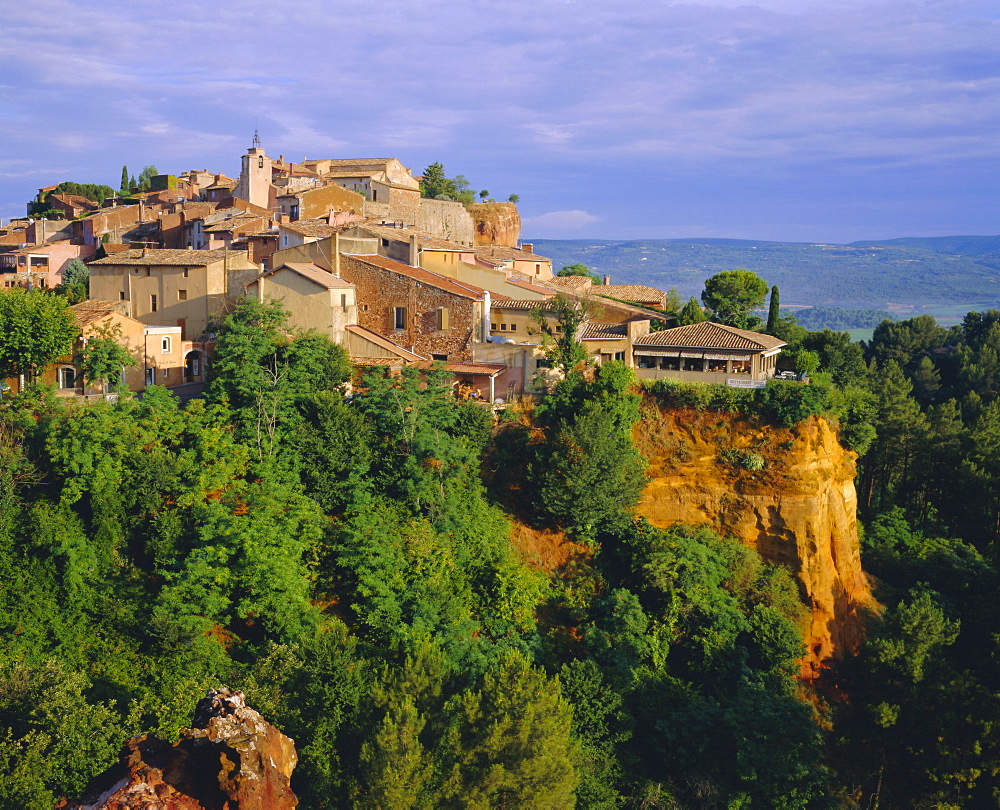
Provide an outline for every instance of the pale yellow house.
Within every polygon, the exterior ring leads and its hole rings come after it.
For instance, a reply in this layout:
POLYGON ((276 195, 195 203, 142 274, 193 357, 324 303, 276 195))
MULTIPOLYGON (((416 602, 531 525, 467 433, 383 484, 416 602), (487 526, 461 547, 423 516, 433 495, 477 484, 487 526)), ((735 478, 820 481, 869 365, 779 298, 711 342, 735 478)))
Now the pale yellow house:
POLYGON ((335 342, 346 345, 346 331, 348 326, 357 323, 358 311, 355 286, 351 283, 312 263, 302 262, 285 262, 253 279, 246 287, 247 294, 260 300, 280 300, 290 314, 289 324, 304 329, 315 329, 327 335, 335 342))
POLYGON ((90 294, 97 299, 127 302, 129 315, 147 325, 156 326, 180 326, 185 340, 194 339, 205 333, 212 318, 227 312, 244 292, 244 286, 259 275, 261 268, 249 259, 246 251, 174 250, 130 249, 90 263, 90 294))

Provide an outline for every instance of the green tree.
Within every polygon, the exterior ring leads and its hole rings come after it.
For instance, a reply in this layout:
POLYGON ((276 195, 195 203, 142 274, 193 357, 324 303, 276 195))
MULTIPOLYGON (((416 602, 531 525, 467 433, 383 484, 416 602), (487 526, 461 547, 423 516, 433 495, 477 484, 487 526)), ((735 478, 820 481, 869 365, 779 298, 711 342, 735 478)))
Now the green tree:
POLYGON ((63 295, 73 304, 82 302, 89 297, 89 282, 90 276, 89 269, 80 259, 73 259, 67 266, 63 274, 62 281, 55 291, 63 295))
POLYGON ((109 384, 112 380, 123 380, 125 367, 135 367, 139 361, 122 343, 123 337, 121 327, 117 324, 112 325, 108 324, 96 328, 88 338, 84 346, 75 358, 76 363, 81 367, 84 379, 89 383, 109 384))
POLYGON ((446 177, 444 165, 439 162, 434 162, 425 168, 420 183, 421 196, 433 199, 454 199, 456 194, 454 183, 446 177))
POLYGON ((158 169, 153 165, 148 165, 144 167, 139 176, 139 187, 140 191, 148 191, 150 188, 152 178, 158 175, 158 169))
POLYGON ((485 677, 482 688, 459 696, 454 707, 455 720, 444 741, 454 760, 443 789, 443 807, 572 807, 578 780, 575 764, 576 752, 571 736, 572 710, 561 694, 558 679, 548 679, 543 670, 532 666, 521 651, 511 650, 504 653, 485 677))
POLYGON ((707 315, 695 297, 691 297, 679 312, 677 322, 679 326, 687 325, 701 322, 707 320, 707 315))
POLYGON ((666 293, 665 300, 664 311, 671 315, 678 316, 683 306, 680 296, 676 287, 671 287, 666 293))
POLYGON ((564 266, 555 274, 559 277, 565 277, 580 276, 590 278, 596 284, 601 284, 601 277, 591 272, 587 265, 580 263, 573 264, 564 266))
POLYGON ((508 198, 508 202, 516 204, 519 203, 520 198, 519 195, 515 194, 511 194, 508 198))
POLYGON ((120 193, 127 196, 131 191, 129 175, 127 165, 123 165, 120 186, 120 193))
POLYGON ((777 328, 780 315, 780 295, 778 286, 774 285, 771 289, 767 322, 765 327, 765 331, 770 334, 774 334, 774 330, 777 328))
POLYGON ((767 283, 751 271, 744 269, 719 272, 705 281, 705 288, 701 296, 704 304, 713 314, 713 318, 721 323, 743 329, 756 329, 760 324, 760 319, 750 314, 751 310, 762 307, 768 291, 767 283))
POLYGON ((820 368, 820 359, 818 353, 807 350, 800 350, 796 355, 795 359, 796 367, 796 372, 808 376, 813 374, 820 368))
POLYGON ((32 375, 41 367, 71 352, 79 330, 66 299, 41 290, 26 290, 18 288, 5 291, 0 297, 0 380, 22 374, 32 375))
POLYGON ((530 312, 529 316, 542 336, 542 349, 550 366, 560 369, 564 375, 589 364, 589 358, 585 348, 578 336, 578 331, 587 318, 587 309, 585 305, 560 293, 530 312), (550 314, 555 320, 555 324, 550 323, 549 318, 550 314))

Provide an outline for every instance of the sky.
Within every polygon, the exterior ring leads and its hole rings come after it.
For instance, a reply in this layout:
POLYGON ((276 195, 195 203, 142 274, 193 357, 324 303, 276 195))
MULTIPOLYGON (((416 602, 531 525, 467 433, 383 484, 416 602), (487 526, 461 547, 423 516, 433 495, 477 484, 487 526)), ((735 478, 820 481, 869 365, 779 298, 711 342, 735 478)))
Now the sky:
POLYGON ((311 0, 35 1, 4 4, 0 57, 0 219, 20 216, 39 187, 67 180, 118 185, 124 163, 135 176, 149 163, 168 174, 203 168, 235 177, 256 125, 267 153, 289 159, 397 157, 416 174, 434 160, 500 200, 519 194, 524 238, 588 239, 735 238, 834 243, 894 237, 1000 233, 1000 0, 917 0, 876 2, 793 0, 617 0, 385 0, 381 3, 311 0))

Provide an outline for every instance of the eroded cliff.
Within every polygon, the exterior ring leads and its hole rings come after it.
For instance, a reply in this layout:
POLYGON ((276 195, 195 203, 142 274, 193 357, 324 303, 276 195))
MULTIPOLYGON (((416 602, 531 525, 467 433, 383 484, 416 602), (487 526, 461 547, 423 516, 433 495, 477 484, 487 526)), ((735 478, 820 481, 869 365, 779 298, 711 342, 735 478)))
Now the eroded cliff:
POLYGON ((766 560, 787 566, 797 576, 803 597, 812 612, 806 630, 808 649, 803 669, 806 676, 817 673, 822 661, 858 644, 865 613, 875 607, 866 576, 861 568, 857 527, 854 454, 842 447, 831 424, 816 416, 792 429, 767 426, 734 415, 711 412, 660 410, 652 406, 636 428, 636 443, 649 461, 650 480, 637 511, 656 526, 666 527, 678 522, 706 524, 755 548, 766 560))
POLYGON ((513 247, 517 246, 521 228, 521 219, 515 203, 477 203, 466 206, 474 221, 474 242, 476 246, 493 244, 513 247))

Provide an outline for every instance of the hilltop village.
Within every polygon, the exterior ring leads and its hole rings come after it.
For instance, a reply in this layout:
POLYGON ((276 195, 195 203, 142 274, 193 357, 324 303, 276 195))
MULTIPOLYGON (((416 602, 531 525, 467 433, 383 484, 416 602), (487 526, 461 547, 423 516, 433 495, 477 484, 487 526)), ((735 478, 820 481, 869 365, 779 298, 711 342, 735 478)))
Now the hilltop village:
MULTIPOLYGON (((57 287, 74 259, 89 267, 89 299, 74 306, 82 341, 111 325, 128 351, 142 361, 124 372, 125 386, 138 393, 153 383, 193 394, 203 385, 214 342, 213 325, 244 296, 281 300, 293 327, 320 331, 345 348, 356 368, 427 366, 439 360, 453 376, 453 386, 465 396, 496 403, 539 391, 551 381, 543 342, 562 329, 553 307, 568 300, 584 314, 575 332, 593 361, 623 360, 641 380, 675 376, 753 388, 774 374, 781 339, 708 322, 673 328, 674 317, 665 312, 665 292, 644 285, 595 284, 588 276, 555 276, 551 261, 520 240, 520 218, 514 202, 466 203, 422 196, 420 180, 396 158, 306 160, 296 163, 267 155, 256 135, 237 179, 205 170, 150 177, 147 191, 96 201, 52 187, 41 188, 32 206, 46 217, 12 221, 0 231, 0 281, 3 289, 57 287), (539 318, 548 322, 549 330, 538 329, 539 318)), ((90 388, 71 356, 37 375, 65 396, 101 396, 104 388, 90 388)), ((16 391, 24 380, 7 381, 16 391)))

